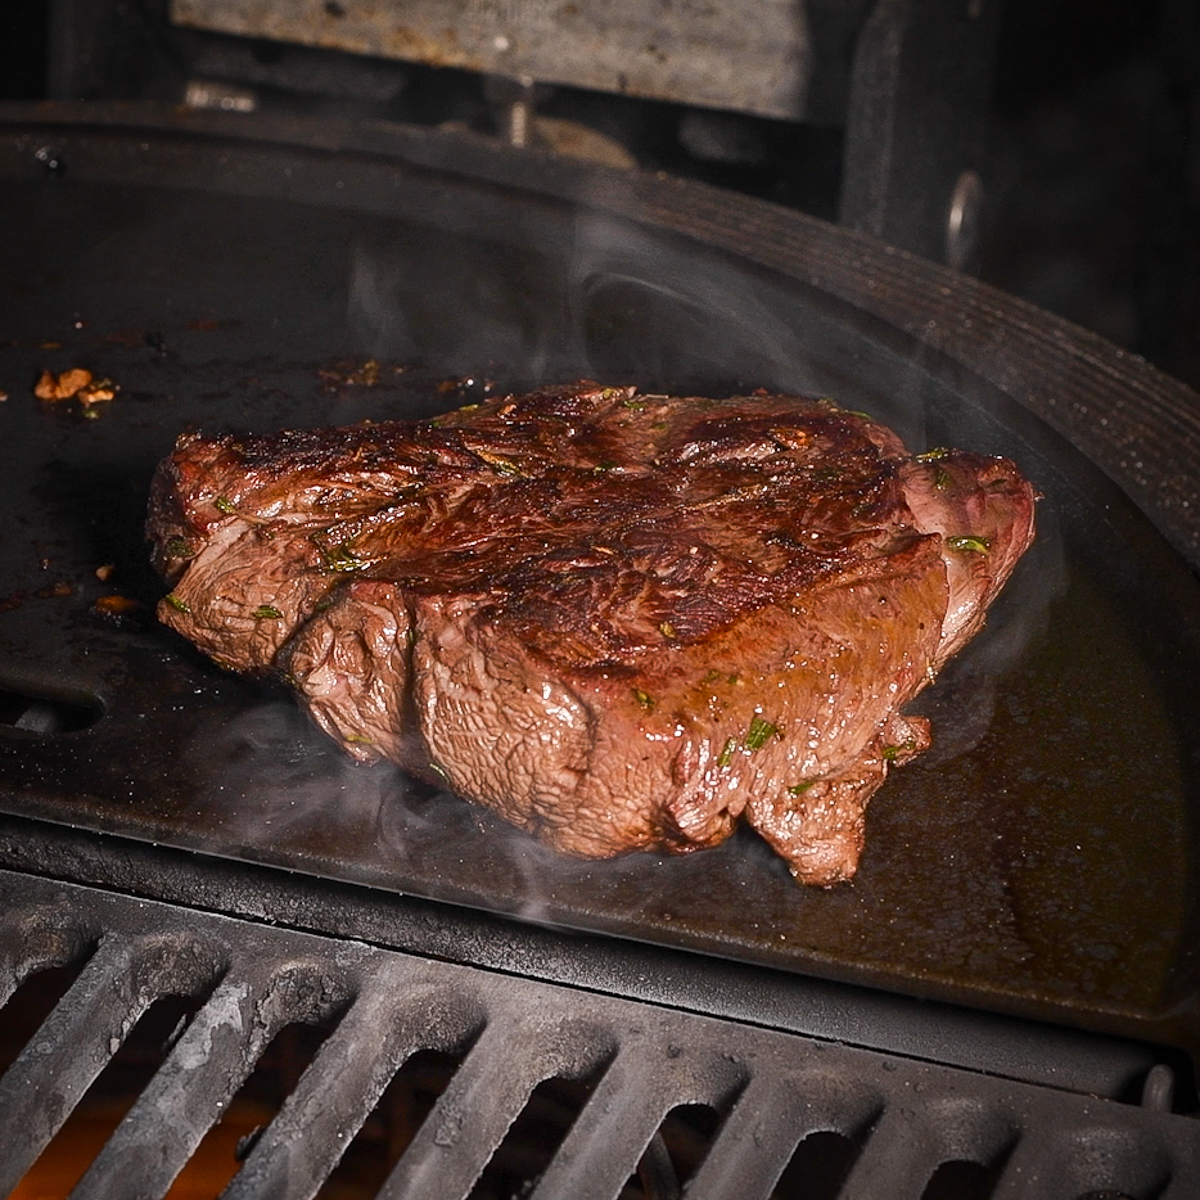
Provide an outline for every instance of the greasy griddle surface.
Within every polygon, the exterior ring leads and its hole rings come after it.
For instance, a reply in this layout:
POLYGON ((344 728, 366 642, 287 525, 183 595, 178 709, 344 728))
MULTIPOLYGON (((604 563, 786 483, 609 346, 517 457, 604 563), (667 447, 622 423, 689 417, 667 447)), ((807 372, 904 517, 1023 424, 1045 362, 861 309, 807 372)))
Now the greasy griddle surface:
POLYGON ((0 295, 1 458, 5 532, 0 545, 0 688, 103 709, 91 726, 59 736, 0 730, 0 806, 10 812, 592 930, 990 1007, 1187 1040, 1166 1025, 1168 1011, 1195 998, 1189 958, 1193 897, 1197 653, 1195 582, 1118 493, 1056 439, 1031 425, 1008 429, 922 364, 899 364, 864 333, 823 335, 820 312, 806 312, 812 336, 794 346, 794 376, 764 378, 752 352, 706 363, 698 350, 712 335, 689 308, 674 327, 658 293, 631 300, 616 283, 592 293, 581 319, 554 258, 311 204, 144 187, 0 181, 0 199, 24 235, 6 246, 0 295), (799 888, 767 847, 746 831, 716 850, 676 859, 641 854, 604 864, 566 860, 455 798, 415 784, 390 767, 357 768, 300 717, 286 693, 224 674, 150 617, 161 587, 148 568, 141 526, 150 471, 183 429, 272 429, 431 413, 474 399, 487 372, 520 386, 541 370, 564 377, 608 367, 644 387, 757 384, 827 391, 896 425, 915 451, 947 441, 1014 457, 1042 491, 1041 535, 976 640, 920 703, 933 722, 935 745, 925 758, 896 772, 870 805, 863 867, 853 884, 824 891, 799 888), (113 377, 123 391, 91 421, 71 402, 48 407, 30 394, 38 370, 79 365, 113 377), (632 374, 630 344, 657 321, 655 345, 686 345, 632 374), (117 623, 96 611, 96 600, 118 593, 143 606, 117 623), (344 381, 372 353, 385 364, 374 386, 344 381), (481 374, 451 391, 442 382, 475 361, 481 374))

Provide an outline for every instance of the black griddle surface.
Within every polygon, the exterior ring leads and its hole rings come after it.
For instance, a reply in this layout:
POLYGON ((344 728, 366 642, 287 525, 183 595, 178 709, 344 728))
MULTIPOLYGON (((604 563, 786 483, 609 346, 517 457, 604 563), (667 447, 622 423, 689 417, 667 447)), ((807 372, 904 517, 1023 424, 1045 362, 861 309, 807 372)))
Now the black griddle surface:
POLYGON ((0 406, 0 691, 69 705, 79 728, 53 735, 0 725, 0 809, 12 813, 586 930, 1196 1047, 1196 838, 1200 589, 1181 560, 1112 484, 1056 434, 977 378, 911 346, 885 327, 784 279, 570 205, 495 191, 468 179, 299 149, 138 133, 57 131, 55 150, 72 168, 61 178, 40 175, 33 156, 45 132, 7 131, 0 154, 0 387, 10 398, 0 406), (871 803, 863 868, 853 884, 824 891, 799 888, 764 844, 746 830, 717 850, 677 859, 642 854, 603 864, 566 860, 450 795, 434 793, 388 767, 357 768, 303 719, 285 691, 225 674, 151 619, 161 587, 148 568, 142 525, 149 474, 182 430, 274 429, 433 414, 494 389, 582 375, 664 389, 767 387, 830 395, 892 423, 915 451, 944 443, 1013 456, 1042 492, 1040 536, 978 637, 919 703, 934 723, 934 749, 894 775, 871 803), (44 404, 31 395, 38 371, 79 365, 117 380, 122 391, 90 420, 76 403, 44 404), (376 386, 330 383, 371 356, 383 364, 376 386), (117 593, 141 606, 114 622, 95 603, 117 593))

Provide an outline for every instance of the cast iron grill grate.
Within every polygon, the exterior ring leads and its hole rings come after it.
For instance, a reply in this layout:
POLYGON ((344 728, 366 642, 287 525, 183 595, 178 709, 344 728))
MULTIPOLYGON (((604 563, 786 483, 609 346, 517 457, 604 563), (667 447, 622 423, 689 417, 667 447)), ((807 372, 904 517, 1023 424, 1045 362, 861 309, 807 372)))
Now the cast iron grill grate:
POLYGON ((541 1083, 554 1078, 594 1080, 580 1113, 541 1173, 521 1192, 538 1200, 617 1198, 638 1170, 652 1170, 664 1117, 683 1106, 704 1106, 723 1116, 685 1191, 689 1199, 769 1197, 800 1144, 812 1134, 835 1134, 860 1148, 839 1196, 918 1200, 945 1164, 979 1164, 992 1180, 993 1200, 1081 1197, 1097 1193, 1168 1200, 1193 1196, 1200 1181, 1200 1122, 1164 1110, 1170 1103, 1153 1075, 1142 1108, 609 996, 7 872, 0 873, 0 1004, 37 970, 74 964, 79 973, 0 1080, 0 1195, 15 1188, 149 1007, 165 995, 203 997, 193 1016, 169 1043, 165 1058, 76 1186, 75 1198, 162 1196, 225 1110, 276 1033, 295 1022, 323 1023, 330 1031, 274 1118, 252 1141, 226 1198, 315 1196, 404 1063, 423 1051, 457 1054, 462 1059, 382 1186, 380 1197, 465 1198, 541 1083))

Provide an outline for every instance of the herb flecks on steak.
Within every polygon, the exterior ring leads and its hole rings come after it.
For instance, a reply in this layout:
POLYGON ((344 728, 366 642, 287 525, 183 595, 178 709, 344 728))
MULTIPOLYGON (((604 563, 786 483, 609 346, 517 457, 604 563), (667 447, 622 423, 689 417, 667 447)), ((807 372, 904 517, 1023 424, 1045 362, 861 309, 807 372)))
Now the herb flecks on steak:
POLYGON ((186 435, 155 475, 148 528, 159 568, 172 587, 158 615, 228 669, 279 672, 290 681, 315 721, 359 760, 385 757, 455 790, 568 854, 603 858, 634 850, 690 851, 719 844, 744 816, 805 883, 828 885, 853 876, 862 849, 865 805, 889 772, 929 746, 928 722, 900 711, 983 624, 986 609, 1033 538, 1035 494, 1010 461, 946 449, 912 457, 890 429, 826 401, 763 394, 722 400, 663 397, 585 383, 475 404, 438 418, 238 438, 186 435))

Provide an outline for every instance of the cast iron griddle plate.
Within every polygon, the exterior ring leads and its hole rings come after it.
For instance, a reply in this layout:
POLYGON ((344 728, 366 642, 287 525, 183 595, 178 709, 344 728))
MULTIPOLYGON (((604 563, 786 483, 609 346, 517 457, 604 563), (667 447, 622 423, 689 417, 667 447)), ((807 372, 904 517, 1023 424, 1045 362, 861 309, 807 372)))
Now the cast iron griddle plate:
POLYGON ((75 705, 78 728, 51 735, 7 725, 0 734, 0 807, 24 815, 596 931, 1196 1047, 1195 892, 1200 592, 1182 561, 1112 484, 1055 433, 981 379, 819 290, 595 210, 395 160, 224 137, 60 126, 5 131, 0 149, 0 388, 10 396, 0 408, 0 689, 75 705), (1011 455, 1042 491, 1041 534, 978 638, 921 702, 934 721, 934 750, 895 774, 869 807, 867 848, 857 880, 824 893, 795 886, 780 860, 748 832, 705 854, 586 863, 560 857, 455 798, 418 787, 390 767, 357 768, 304 721, 287 695, 224 674, 149 617, 162 588, 150 573, 141 531, 149 473, 185 428, 259 430, 428 414, 476 398, 488 377, 500 387, 585 376, 671 390, 764 387, 828 394, 891 423, 915 451, 944 443, 1011 455), (122 392, 89 420, 75 403, 41 404, 30 391, 39 370, 77 365, 114 378, 122 392), (96 600, 119 593, 143 607, 117 624, 96 611, 96 600), (336 382, 367 359, 383 363, 376 385, 336 382), (67 171, 45 172, 45 151, 67 171))

